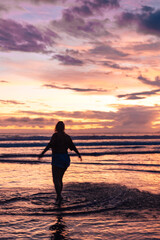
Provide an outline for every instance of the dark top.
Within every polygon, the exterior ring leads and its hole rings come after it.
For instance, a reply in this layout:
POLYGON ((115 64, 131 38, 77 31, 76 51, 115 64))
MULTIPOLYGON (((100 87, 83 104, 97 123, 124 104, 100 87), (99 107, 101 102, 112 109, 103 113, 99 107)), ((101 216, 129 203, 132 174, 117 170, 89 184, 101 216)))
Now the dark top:
POLYGON ((61 132, 63 133, 57 132, 59 133, 54 133, 51 138, 50 142, 48 144, 48 148, 51 148, 52 149, 52 153, 68 153, 68 149, 72 150, 77 151, 77 150, 73 142, 72 141, 71 137, 65 133, 61 132))

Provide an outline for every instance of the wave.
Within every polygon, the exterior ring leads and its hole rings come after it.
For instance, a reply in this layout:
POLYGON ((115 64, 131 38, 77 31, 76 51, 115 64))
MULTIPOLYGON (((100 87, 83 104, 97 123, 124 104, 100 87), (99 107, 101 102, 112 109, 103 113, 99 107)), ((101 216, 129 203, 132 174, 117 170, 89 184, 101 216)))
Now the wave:
MULTIPOLYGON (((103 142, 99 142, 95 141, 97 142, 78 142, 77 141, 76 146, 128 146, 132 145, 136 146, 138 145, 143 146, 147 145, 148 146, 155 146, 160 145, 160 141, 127 141, 115 141, 109 142, 111 141, 103 142)), ((35 142, 29 143, 24 142, 26 143, 21 142, 22 143, 0 143, 0 147, 2 148, 6 147, 5 148, 25 147, 45 147, 46 145, 46 143, 42 142, 35 142)))
MULTIPOLYGON (((75 140, 105 140, 110 139, 108 140, 115 139, 160 139, 160 135, 83 135, 79 136, 72 136, 72 139, 75 140)), ((28 136, 25 135, 25 136, 21 134, 22 135, 12 135, 4 134, 6 135, 1 135, 0 140, 1 141, 45 141, 50 140, 51 136, 34 135, 28 136)))
MULTIPOLYGON (((107 168, 104 170, 109 171, 129 171, 134 172, 132 171, 139 172, 152 173, 156 174, 160 174, 160 170, 153 170, 147 169, 149 167, 158 167, 159 169, 160 165, 158 164, 140 164, 120 163, 106 163, 88 162, 82 163, 72 162, 72 164, 89 165, 95 165, 112 166, 112 168, 107 168), (134 168, 114 168, 115 166, 119 167, 121 166, 125 166, 132 167, 134 168), (146 167, 147 168, 146 169, 139 169, 136 167, 146 167)), ((13 160, 9 159, 11 160, 6 160, 4 161, 0 160, 1 163, 8 163, 29 164, 51 164, 51 162, 49 161, 35 160, 17 160, 18 161, 13 160)))
MULTIPOLYGON (((38 156, 37 154, 0 154, 0 162, 7 163, 7 162, 14 163, 28 163, 32 164, 37 163, 46 163, 46 161, 42 161, 34 160, 36 158, 37 160, 38 156), (28 158, 31 160, 21 160, 21 158, 28 158)), ((120 152, 122 151, 99 152, 81 153, 82 156, 91 156, 96 157, 108 155, 119 155, 136 154, 155 154, 160 153, 160 150, 148 150, 146 151, 126 151, 120 152)), ((45 158, 47 157, 51 157, 51 154, 45 154, 45 158)), ((75 153, 71 153, 70 156, 76 156, 76 154, 75 153)))
MULTIPOLYGON (((114 166, 127 166, 150 167, 160 167, 160 164, 146 163, 134 163, 126 162, 128 163, 116 162, 116 163, 114 162, 118 160, 103 160, 103 162, 86 162, 76 162, 72 161, 72 164, 76 164, 85 165, 97 165, 114 166)), ((50 160, 48 161, 45 160, 45 161, 41 159, 41 160, 23 160, 20 159, 20 156, 23 157, 24 159, 24 155, 26 158, 26 155, 22 154, 23 155, 19 155, 21 156, 11 154, 11 156, 9 156, 11 159, 4 160, 0 159, 0 162, 15 163, 22 163, 37 164, 48 163, 52 162, 50 160), (14 157, 17 156, 18 158, 17 160, 12 158, 16 158, 14 157)), ((34 154, 30 155, 33 157, 33 155, 37 157, 38 156, 34 154)))
POLYGON ((160 194, 153 194, 148 192, 140 191, 137 189, 132 189, 117 184, 95 183, 71 183, 64 186, 64 192, 63 190, 64 199, 61 206, 55 206, 54 202, 55 200, 55 193, 46 191, 47 192, 43 192, 36 190, 36 193, 31 193, 24 189, 19 190, 17 189, 4 190, 0 192, 0 215, 42 215, 57 215, 58 212, 62 215, 88 214, 92 213, 113 211, 118 209, 118 211, 124 214, 128 211, 138 210, 138 212, 143 211, 148 211, 148 214, 154 213, 160 210, 160 194))

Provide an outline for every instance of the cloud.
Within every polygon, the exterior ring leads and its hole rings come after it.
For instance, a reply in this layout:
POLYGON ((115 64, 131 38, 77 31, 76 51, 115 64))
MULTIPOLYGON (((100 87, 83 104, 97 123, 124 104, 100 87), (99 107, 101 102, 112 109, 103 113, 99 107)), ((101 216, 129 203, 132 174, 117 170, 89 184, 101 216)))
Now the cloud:
POLYGON ((54 84, 44 84, 43 86, 48 88, 55 89, 69 90, 77 92, 82 92, 84 93, 88 92, 86 93, 93 92, 104 93, 108 91, 100 88, 93 89, 95 88, 79 88, 71 87, 68 85, 58 86, 54 84))
POLYGON ((22 111, 18 111, 16 112, 23 114, 32 116, 30 115, 34 116, 32 115, 39 116, 52 116, 52 118, 55 114, 55 112, 41 112, 35 111, 21 110, 22 111))
POLYGON ((142 42, 141 44, 138 44, 132 47, 134 49, 132 50, 139 51, 145 51, 143 52, 148 51, 158 51, 160 48, 160 43, 158 40, 157 42, 145 43, 142 42))
POLYGON ((0 126, 3 127, 18 127, 27 128, 25 127, 35 128, 39 127, 40 128, 44 128, 46 125, 49 126, 53 127, 56 124, 57 120, 57 119, 50 118, 50 119, 39 117, 35 118, 25 117, 10 117, 8 118, 1 118, 0 121, 0 126))
POLYGON ((142 11, 147 12, 153 12, 154 10, 154 8, 146 5, 142 6, 142 11))
POLYGON ((158 118, 159 114, 159 110, 153 107, 139 106, 135 106, 133 107, 124 107, 120 109, 119 110, 115 116, 114 121, 114 129, 117 130, 121 130, 121 132, 125 131, 134 132, 140 132, 151 131, 152 129, 152 122, 158 118))
POLYGON ((119 64, 109 61, 103 61, 103 65, 106 66, 107 66, 114 69, 128 70, 132 70, 135 68, 128 67, 124 67, 119 65, 119 64))
POLYGON ((25 104, 25 103, 13 100, 1 100, 0 98, 0 103, 3 104, 8 104, 6 105, 10 104, 19 105, 25 104))
POLYGON ((153 8, 146 6, 144 6, 141 13, 123 12, 119 18, 118 16, 117 23, 121 27, 134 25, 137 27, 137 31, 141 33, 143 32, 145 34, 150 34, 159 36, 160 34, 160 23, 159 25, 160 19, 160 10, 154 10, 153 8))
MULTIPOLYGON (((105 56, 107 58, 116 59, 123 58, 129 55, 128 53, 125 53, 121 51, 117 50, 117 49, 105 44, 100 44, 94 47, 95 48, 90 49, 89 53, 92 54, 96 55, 105 56)), ((109 65, 109 62, 108 63, 109 65)))
MULTIPOLYGON (((75 112, 59 111, 46 113, 30 111, 23 111, 19 112, 27 115, 37 115, 37 117, 30 117, 17 118, 13 117, 7 118, 1 118, 0 123, 1 126, 5 126, 28 127, 53 127, 58 120, 62 120, 66 123, 66 127, 71 129, 76 127, 80 129, 84 129, 86 125, 89 126, 91 131, 95 129, 95 131, 118 133, 121 132, 138 132, 153 131, 152 127, 154 123, 158 118, 160 112, 158 107, 136 106, 129 107, 121 107, 115 112, 111 111, 107 112, 103 111, 90 111, 92 110, 84 111, 73 111, 75 112), (47 118, 51 116, 51 118, 47 118)), ((156 131, 156 129, 153 130, 156 131)))
POLYGON ((40 52, 44 53, 49 52, 47 48, 52 46, 55 42, 54 41, 58 36, 58 35, 49 29, 41 30, 30 24, 21 24, 10 19, 4 20, 6 19, 0 19, 0 30, 1 34, 0 43, 0 50, 3 51, 13 51, 34 52, 40 52))
POLYGON ((78 66, 82 66, 84 63, 82 60, 72 57, 68 55, 62 55, 58 54, 53 57, 54 58, 60 61, 62 63, 60 64, 67 65, 78 66))
POLYGON ((18 111, 18 113, 29 114, 29 115, 46 116, 44 117, 52 116, 54 118, 60 118, 77 119, 82 118, 86 120, 89 119, 93 119, 98 120, 96 119, 103 120, 109 120, 113 118, 115 114, 114 112, 96 111, 87 110, 85 111, 64 111, 46 112, 28 111, 18 111))
POLYGON ((69 9, 68 10, 73 13, 84 17, 89 17, 94 15, 95 14, 101 13, 101 14, 106 11, 106 9, 118 8, 119 6, 119 0, 92 0, 86 1, 87 0, 83 0, 79 1, 80 5, 78 7, 76 1, 76 6, 75 6, 69 9))
POLYGON ((9 8, 10 10, 9 6, 3 5, 5 4, 0 3, 0 12, 8 12, 9 8))
POLYGON ((156 86, 160 87, 160 77, 158 76, 156 76, 154 81, 152 81, 148 79, 147 78, 142 76, 141 74, 139 77, 138 75, 138 80, 139 80, 145 84, 149 85, 156 86))
POLYGON ((4 80, 0 80, 0 83, 10 83, 8 81, 4 80))
POLYGON ((113 119, 114 115, 114 113, 112 112, 98 111, 94 111, 89 110, 85 111, 79 111, 69 112, 61 111, 57 111, 56 114, 57 115, 64 117, 76 118, 80 119, 79 118, 87 120, 91 119, 100 120, 105 120, 107 121, 113 119))
POLYGON ((125 98, 129 100, 132 100, 143 99, 147 96, 155 95, 156 93, 160 92, 160 89, 155 89, 157 90, 147 91, 139 92, 127 94, 118 95, 118 98, 125 98))
POLYGON ((28 1, 24 0, 12 0, 12 2, 16 2, 17 4, 17 2, 21 3, 25 2, 24 3, 28 2, 32 3, 36 5, 43 4, 54 4, 52 5, 59 3, 64 3, 68 1, 69 0, 26 0, 28 1))
POLYGON ((106 18, 102 18, 98 17, 103 15, 102 14, 106 12, 107 9, 118 8, 119 6, 119 0, 90 0, 88 1, 84 0, 80 0, 75 3, 73 2, 72 2, 67 9, 66 7, 62 13, 62 16, 60 20, 55 20, 51 21, 51 26, 58 31, 60 31, 69 34, 70 36, 86 38, 90 38, 104 36, 112 36, 112 34, 107 31, 107 29, 106 24, 110 21, 106 18))
POLYGON ((126 96, 127 101, 128 100, 134 100, 145 99, 145 97, 135 95, 129 94, 126 96))
POLYGON ((106 19, 102 20, 98 19, 87 19, 87 20, 82 17, 75 15, 71 12, 69 10, 65 10, 62 15, 62 18, 59 20, 55 20, 51 21, 51 27, 57 31, 65 33, 76 38, 80 37, 81 38, 89 38, 104 36, 112 36, 106 29, 106 23, 109 21, 106 19))
MULTIPOLYGON (((54 4, 59 2, 62 3, 66 2, 68 0, 28 0, 31 2, 37 5, 38 4, 54 4)), ((18 0, 20 1, 22 0, 18 0)))
POLYGON ((30 2, 31 5, 35 5, 37 6, 43 4, 41 5, 47 4, 54 5, 61 4, 59 5, 63 4, 69 0, 26 0, 28 1, 24 0, 4 0, 6 1, 1 1, 4 3, 0 3, 0 13, 4 14, 3 15, 7 13, 7 14, 12 11, 14 10, 18 11, 16 10, 24 12, 25 10, 25 4, 27 4, 27 6, 30 2))

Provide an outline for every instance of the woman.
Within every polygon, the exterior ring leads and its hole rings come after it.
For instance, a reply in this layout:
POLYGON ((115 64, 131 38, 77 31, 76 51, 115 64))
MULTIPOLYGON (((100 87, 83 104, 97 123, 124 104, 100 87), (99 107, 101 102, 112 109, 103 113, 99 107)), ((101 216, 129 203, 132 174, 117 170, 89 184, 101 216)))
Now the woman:
POLYGON ((55 131, 55 132, 52 136, 50 141, 42 152, 39 156, 39 159, 42 158, 46 151, 48 151, 51 147, 52 151, 52 170, 53 180, 55 188, 57 195, 56 203, 59 204, 60 204, 62 198, 61 191, 62 193, 63 184, 62 179, 65 172, 69 166, 70 164, 70 158, 68 154, 68 148, 75 151, 80 159, 82 162, 82 160, 81 156, 79 152, 72 141, 71 137, 64 132, 65 128, 64 122, 60 121, 56 124, 55 131))

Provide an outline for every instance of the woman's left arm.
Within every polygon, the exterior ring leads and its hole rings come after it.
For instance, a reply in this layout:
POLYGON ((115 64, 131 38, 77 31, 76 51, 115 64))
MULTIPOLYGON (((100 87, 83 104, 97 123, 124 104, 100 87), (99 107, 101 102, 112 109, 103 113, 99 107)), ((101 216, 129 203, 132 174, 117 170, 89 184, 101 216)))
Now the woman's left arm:
POLYGON ((69 138, 69 146, 70 150, 76 151, 75 152, 78 156, 81 162, 82 160, 82 159, 81 155, 73 142, 71 138, 69 138))

